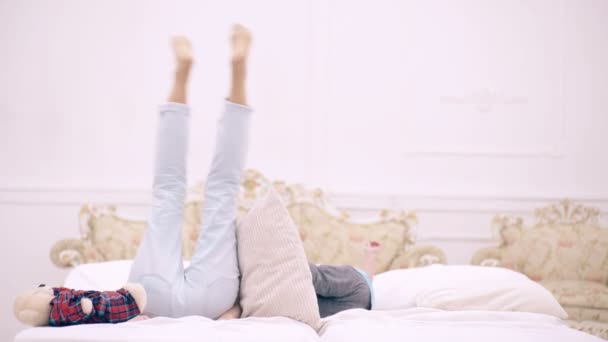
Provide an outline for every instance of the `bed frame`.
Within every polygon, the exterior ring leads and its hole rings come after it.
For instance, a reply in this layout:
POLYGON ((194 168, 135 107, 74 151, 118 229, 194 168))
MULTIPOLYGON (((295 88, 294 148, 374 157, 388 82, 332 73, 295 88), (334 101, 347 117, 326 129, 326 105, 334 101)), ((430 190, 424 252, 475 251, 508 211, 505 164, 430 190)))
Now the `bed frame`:
MULTIPOLYGON (((365 259, 365 245, 372 241, 377 241, 381 243, 378 259, 377 269, 378 273, 392 269, 422 266, 437 263, 446 263, 445 253, 439 248, 432 246, 416 246, 412 227, 417 223, 416 213, 402 211, 382 210, 373 218, 365 222, 356 221, 350 218, 348 213, 331 205, 323 191, 319 189, 309 189, 299 184, 288 184, 282 181, 271 181, 256 170, 245 170, 238 202, 238 218, 242 218, 252 206, 270 187, 274 187, 280 195, 299 229, 306 253, 311 262, 327 264, 347 264, 362 267, 365 259)), ((63 239, 56 242, 51 249, 50 256, 53 263, 60 267, 73 267, 81 264, 134 258, 146 227, 146 221, 123 218, 117 215, 115 205, 95 205, 87 204, 82 207, 79 214, 80 229, 80 237, 76 239, 63 239)), ((187 261, 191 258, 201 222, 200 211, 203 195, 203 187, 202 183, 192 188, 189 192, 185 207, 185 218, 183 226, 183 256, 187 261)))
POLYGON ((600 213, 599 209, 582 205, 569 200, 564 200, 558 203, 535 209, 536 224, 526 227, 522 218, 508 215, 496 215, 492 224, 499 230, 500 242, 498 246, 482 248, 473 255, 472 264, 484 266, 506 267, 525 274, 531 279, 537 281, 551 291, 569 315, 569 326, 608 339, 608 230, 599 223, 600 213))

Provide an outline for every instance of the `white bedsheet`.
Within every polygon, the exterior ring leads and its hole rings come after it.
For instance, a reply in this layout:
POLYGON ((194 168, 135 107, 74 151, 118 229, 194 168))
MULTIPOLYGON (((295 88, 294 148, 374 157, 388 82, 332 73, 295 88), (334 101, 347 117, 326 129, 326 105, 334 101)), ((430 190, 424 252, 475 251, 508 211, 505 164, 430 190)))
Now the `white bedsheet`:
POLYGON ((241 342, 283 342, 287 341, 302 342, 318 341, 318 335, 313 329, 302 323, 282 317, 268 318, 252 318, 224 321, 214 321, 206 318, 192 316, 176 319, 160 317, 147 320, 117 324, 95 324, 66 327, 40 327, 27 329, 19 333, 15 338, 15 342, 132 342, 154 342, 158 341, 177 342, 200 342, 204 341, 241 342))
POLYGON ((326 318, 321 332, 321 341, 330 342, 346 341, 350 342, 391 341, 440 342, 541 342, 545 341, 558 342, 604 342, 599 338, 567 327, 563 321, 555 317, 542 314, 515 312, 481 311, 444 311, 435 309, 419 308, 406 309, 408 310, 390 311, 377 311, 351 310, 326 318))
POLYGON ((26 329, 17 335, 15 342, 108 342, 197 341, 252 342, 256 341, 275 342, 307 342, 311 341, 336 342, 368 342, 372 341, 393 342, 409 341, 424 342, 533 342, 602 342, 603 340, 588 334, 568 328, 560 319, 547 315, 517 312, 461 311, 445 311, 433 309, 414 308, 400 311, 379 311, 349 310, 327 318, 323 320, 323 327, 318 335, 307 325, 285 318, 253 318, 225 321, 214 321, 200 317, 186 317, 178 319, 158 318, 137 322, 130 322, 112 325, 84 325, 61 328, 42 327, 26 329))

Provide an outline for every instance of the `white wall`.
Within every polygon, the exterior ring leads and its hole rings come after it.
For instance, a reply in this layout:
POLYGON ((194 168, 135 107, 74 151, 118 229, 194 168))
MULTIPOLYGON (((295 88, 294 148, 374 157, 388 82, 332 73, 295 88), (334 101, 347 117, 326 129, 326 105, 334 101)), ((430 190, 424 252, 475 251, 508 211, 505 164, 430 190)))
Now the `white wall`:
POLYGON ((605 151, 608 122, 608 2, 601 0, 538 0, 517 2, 508 0, 376 1, 317 0, 283 1, 147 1, 7 0, 0 2, 0 218, 3 235, 0 259, 7 275, 0 298, 0 339, 9 340, 20 327, 12 317, 11 305, 15 292, 39 283, 59 284, 66 272, 52 267, 47 254, 55 239, 78 236, 76 215, 83 202, 117 203, 129 215, 144 216, 147 205, 156 106, 166 97, 171 71, 171 59, 167 47, 168 37, 176 32, 189 35, 195 44, 197 60, 191 86, 191 102, 194 109, 189 166, 192 183, 203 178, 210 156, 215 120, 227 87, 227 33, 230 23, 240 20, 251 27, 255 36, 250 79, 251 103, 256 109, 249 166, 262 170, 268 176, 322 187, 330 192, 338 205, 364 215, 382 207, 410 209, 419 212, 418 240, 445 248, 451 263, 467 263, 476 248, 494 243, 490 222, 495 212, 511 212, 529 216, 531 209, 567 196, 608 211, 608 155, 605 151))

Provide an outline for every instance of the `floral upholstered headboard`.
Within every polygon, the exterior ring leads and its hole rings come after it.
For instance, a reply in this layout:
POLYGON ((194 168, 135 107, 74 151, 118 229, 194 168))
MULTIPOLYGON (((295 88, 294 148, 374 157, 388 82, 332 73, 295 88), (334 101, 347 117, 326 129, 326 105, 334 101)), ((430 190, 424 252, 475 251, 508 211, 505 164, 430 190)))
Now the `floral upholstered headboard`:
POLYGON ((501 240, 499 246, 482 248, 475 253, 472 260, 473 265, 506 267, 525 274, 531 279, 537 281, 552 293, 567 313, 569 318, 568 326, 608 340, 608 229, 600 225, 600 212, 598 208, 587 207, 569 200, 564 200, 559 203, 536 209, 536 222, 533 226, 525 227, 522 218, 503 215, 496 216, 493 223, 499 230, 501 240))
POLYGON ((523 218, 503 215, 496 215, 493 224, 499 228, 501 241, 499 246, 484 248, 477 251, 473 257, 472 264, 487 266, 500 266, 510 268, 528 275, 532 280, 582 280, 596 282, 604 284, 608 283, 608 229, 602 228, 599 224, 599 209, 587 207, 568 200, 564 200, 559 203, 536 209, 536 224, 528 228, 523 226, 523 218))
MULTIPOLYGON (((281 181, 271 181, 255 170, 247 170, 244 175, 239 200, 238 217, 242 218, 257 200, 272 186, 281 196, 299 230, 309 260, 313 263, 362 265, 365 255, 364 245, 376 240, 382 244, 378 256, 378 272, 391 269, 413 267, 435 263, 446 263, 445 255, 440 249, 432 246, 415 246, 412 226, 417 222, 416 214, 410 212, 383 210, 372 221, 361 223, 351 220, 346 212, 337 209, 329 203, 321 189, 309 189, 299 184, 287 184, 281 181)), ((54 264, 60 267, 72 267, 80 264, 134 258, 146 226, 146 221, 125 219, 117 215, 115 205, 84 205, 79 213, 80 225, 80 239, 64 239, 55 243, 51 251, 51 258, 54 264)), ((203 188, 202 184, 191 189, 185 207, 183 231, 183 257, 187 260, 191 258, 201 222, 200 212, 203 188)))

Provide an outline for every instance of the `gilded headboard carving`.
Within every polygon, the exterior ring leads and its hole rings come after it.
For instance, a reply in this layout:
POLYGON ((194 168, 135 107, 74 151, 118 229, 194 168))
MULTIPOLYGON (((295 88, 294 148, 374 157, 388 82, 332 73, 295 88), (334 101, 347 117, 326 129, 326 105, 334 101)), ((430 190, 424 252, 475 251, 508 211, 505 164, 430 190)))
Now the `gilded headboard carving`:
POLYGON ((500 246, 484 248, 476 252, 472 260, 472 264, 488 266, 501 266, 513 269, 524 273, 534 280, 584 280, 597 282, 605 284, 608 280, 608 229, 601 228, 598 223, 599 215, 599 209, 586 207, 568 200, 564 200, 559 203, 535 210, 536 224, 528 229, 524 227, 522 218, 503 215, 498 215, 494 218, 493 223, 500 233, 500 246))
MULTIPOLYGON (((346 212, 338 209, 331 205, 321 189, 310 189, 298 184, 287 184, 281 181, 271 181, 255 170, 246 170, 239 195, 239 218, 243 217, 257 200, 273 186, 281 196, 299 229, 308 258, 314 263, 362 265, 365 253, 364 245, 371 241, 379 241, 382 245, 378 259, 378 270, 383 271, 394 268, 412 267, 430 264, 446 262, 444 252, 434 246, 415 246, 411 227, 417 223, 416 215, 410 212, 382 210, 372 221, 361 223, 351 220, 346 212)), ((51 249, 51 258, 54 264, 60 267, 72 267, 79 264, 133 258, 146 228, 146 222, 142 220, 132 220, 123 218, 118 215, 114 206, 84 205, 80 212, 80 239, 66 239, 58 241, 51 249)), ((203 186, 200 184, 190 189, 185 208, 185 218, 183 228, 183 259, 190 259, 199 233, 203 186)))

